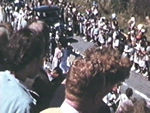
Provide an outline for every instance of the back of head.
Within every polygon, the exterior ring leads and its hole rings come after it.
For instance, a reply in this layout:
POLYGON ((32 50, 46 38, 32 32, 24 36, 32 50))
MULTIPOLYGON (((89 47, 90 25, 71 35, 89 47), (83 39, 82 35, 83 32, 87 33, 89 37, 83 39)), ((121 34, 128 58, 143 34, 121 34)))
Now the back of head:
POLYGON ((10 35, 9 31, 4 24, 0 24, 0 60, 1 58, 0 63, 2 66, 5 61, 5 57, 4 52, 5 51, 7 50, 7 46, 9 39, 9 33, 10 35))
POLYGON ((133 94, 133 90, 131 88, 127 88, 126 90, 126 94, 129 99, 133 94))
POLYGON ((10 65, 10 70, 16 71, 22 68, 32 60, 35 58, 33 57, 39 57, 43 50, 42 43, 43 45, 43 41, 40 36, 39 38, 38 35, 37 36, 36 32, 34 32, 27 28, 25 28, 18 31, 14 34, 13 35, 8 46, 9 50, 8 57, 8 63, 10 64, 9 67, 10 65))
MULTIPOLYGON (((46 48, 46 39, 44 38, 48 38, 45 36, 45 37, 41 35, 42 30, 44 30, 44 27, 38 31, 34 30, 35 29, 30 29, 29 26, 18 31, 13 34, 9 41, 8 47, 4 54, 5 54, 7 62, 3 65, 6 65, 6 68, 13 71, 18 71, 24 67, 28 64, 35 58, 37 58, 43 56, 46 48)), ((48 32, 47 33, 48 35, 48 32)))
POLYGON ((7 22, 5 23, 0 24, 0 27, 3 27, 7 29, 8 31, 8 36, 9 34, 8 40, 10 37, 10 36, 13 32, 13 25, 12 27, 11 23, 7 22))
POLYGON ((62 71, 60 67, 55 67, 53 71, 59 75, 60 76, 62 76, 62 71))
POLYGON ((129 76, 130 64, 129 59, 124 58, 121 58, 121 56, 118 51, 111 48, 103 48, 102 50, 98 48, 95 47, 90 49, 85 52, 85 58, 79 58, 74 61, 72 65, 69 73, 67 77, 66 84, 66 97, 71 100, 79 101, 86 100, 93 98, 94 98, 99 92, 102 97, 112 88, 112 86, 121 81, 123 81, 129 76))
POLYGON ((8 43, 9 35, 9 31, 4 25, 0 24, 0 44, 2 48, 6 43, 8 43))
POLYGON ((27 27, 32 30, 33 30, 37 33, 38 33, 39 36, 44 38, 45 42, 46 42, 46 46, 45 49, 48 50, 49 40, 49 32, 48 25, 42 21, 38 20, 39 21, 36 21, 32 23, 27 27))

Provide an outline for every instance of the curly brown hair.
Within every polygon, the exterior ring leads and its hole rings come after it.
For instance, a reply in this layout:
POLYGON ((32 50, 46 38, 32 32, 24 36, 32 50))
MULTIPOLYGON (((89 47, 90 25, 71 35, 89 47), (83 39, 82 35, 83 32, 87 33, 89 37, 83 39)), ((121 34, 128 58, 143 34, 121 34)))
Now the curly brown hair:
POLYGON ((98 92, 102 92, 103 90, 108 84, 112 86, 117 83, 125 80, 125 78, 129 77, 129 72, 131 64, 130 63, 129 59, 125 58, 121 58, 120 52, 114 49, 105 47, 106 48, 101 49, 94 47, 90 49, 88 49, 85 53, 85 57, 83 58, 79 58, 74 61, 67 77, 66 84, 66 97, 70 99, 72 98, 70 97, 74 97, 79 100, 91 98, 96 96, 98 92))

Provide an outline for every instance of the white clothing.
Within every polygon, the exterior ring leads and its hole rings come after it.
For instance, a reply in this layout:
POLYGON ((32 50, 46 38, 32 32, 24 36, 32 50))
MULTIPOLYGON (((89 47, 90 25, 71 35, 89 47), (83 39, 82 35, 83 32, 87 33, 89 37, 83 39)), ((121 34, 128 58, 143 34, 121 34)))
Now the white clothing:
POLYGON ((94 9, 93 14, 96 15, 98 14, 98 10, 96 9, 94 9))
POLYGON ((131 37, 130 37, 132 42, 136 42, 136 38, 135 37, 131 35, 131 37))
POLYGON ((115 40, 117 36, 117 31, 114 31, 113 36, 113 40, 115 40))
POLYGON ((62 55, 59 67, 62 69, 63 73, 67 73, 69 70, 69 66, 67 64, 67 59, 70 55, 71 54, 71 50, 70 50, 67 48, 66 48, 62 51, 63 53, 63 57, 62 55))
POLYGON ((127 94, 121 94, 119 98, 120 98, 120 100, 119 104, 121 104, 129 99, 128 98, 126 95, 127 94))
POLYGON ((147 67, 146 66, 146 62, 142 59, 140 59, 139 62, 139 66, 143 68, 147 67))
POLYGON ((119 46, 119 39, 115 39, 113 42, 113 48, 118 48, 119 46))
POLYGON ((104 38, 101 33, 99 33, 98 40, 101 44, 104 44, 105 42, 104 38))
POLYGON ((108 37, 107 42, 107 43, 111 43, 112 41, 112 37, 108 37))
POLYGON ((136 45, 135 49, 140 50, 141 46, 141 44, 140 43, 136 43, 136 45))
POLYGON ((5 21, 6 19, 5 15, 6 15, 4 11, 2 6, 0 6, 0 23, 6 22, 5 21))
POLYGON ((62 104, 60 108, 63 113, 80 113, 78 111, 66 102, 66 99, 62 104))
POLYGON ((103 99, 103 102, 107 104, 109 106, 113 106, 111 105, 117 102, 115 102, 117 99, 117 97, 115 93, 110 93, 112 92, 108 93, 103 99))
POLYGON ((58 46, 55 50, 54 56, 52 62, 52 70, 58 66, 60 58, 62 57, 62 52, 60 48, 59 50, 58 46))
POLYGON ((54 79, 51 75, 52 74, 47 74, 48 78, 50 82, 54 79))
POLYGON ((146 61, 148 61, 149 60, 148 55, 146 55, 142 57, 139 59, 139 66, 143 68, 146 68, 146 61))
POLYGON ((147 46, 146 51, 149 52, 150 52, 150 46, 147 46))
POLYGON ((133 61, 138 64, 139 64, 139 59, 137 55, 137 53, 135 53, 134 56, 134 60, 133 61))
POLYGON ((50 69, 50 65, 48 65, 48 62, 44 61, 43 65, 43 69, 46 70, 46 69, 50 69))
POLYGON ((129 108, 134 106, 133 102, 125 95, 127 94, 121 94, 120 97, 120 99, 118 107, 116 111, 116 113, 121 113, 123 111, 127 111, 128 110, 128 106, 129 108))
POLYGON ((95 28, 94 31, 94 35, 98 35, 99 33, 99 28, 95 28))

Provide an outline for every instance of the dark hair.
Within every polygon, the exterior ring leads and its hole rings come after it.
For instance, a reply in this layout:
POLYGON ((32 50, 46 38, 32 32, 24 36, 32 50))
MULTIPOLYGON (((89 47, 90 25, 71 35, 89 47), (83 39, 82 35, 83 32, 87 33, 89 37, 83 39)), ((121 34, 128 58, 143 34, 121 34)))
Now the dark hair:
POLYGON ((0 46, 3 47, 5 45, 2 45, 8 43, 9 35, 9 31, 4 25, 0 24, 0 46))
POLYGON ((126 90, 126 94, 129 99, 133 94, 133 92, 132 88, 127 88, 126 90))
MULTIPOLYGON (((9 30, 2 24, 0 24, 0 63, 3 67, 3 64, 5 64, 5 56, 4 51, 7 51, 7 45, 9 41, 9 30)), ((2 68, 2 67, 1 66, 1 68, 2 68)), ((0 70, 1 70, 1 69, 0 68, 0 70)))
POLYGON ((34 22, 29 25, 28 28, 32 30, 37 31, 35 32, 39 34, 36 34, 40 37, 43 37, 44 40, 46 44, 45 43, 45 48, 46 52, 49 52, 49 43, 50 43, 49 39, 50 41, 49 36, 49 29, 47 24, 42 21, 38 20, 34 22))
POLYGON ((53 71, 54 71, 61 76, 62 75, 62 71, 60 67, 55 67, 53 71))
POLYGON ((13 34, 10 40, 8 45, 8 49, 6 53, 7 55, 6 60, 7 58, 7 65, 8 63, 7 67, 8 69, 13 71, 17 71, 21 69, 27 64, 31 61, 36 57, 39 57, 43 51, 44 49, 42 48, 46 46, 45 45, 44 38, 40 37, 37 32, 34 31, 29 29, 30 28, 24 28, 20 30, 13 34))
MULTIPOLYGON (((5 23, 0 24, 0 27, 3 27, 7 29, 8 31, 8 35, 11 35, 13 32, 13 28, 11 24, 12 23, 7 22, 5 23)), ((10 38, 9 36, 8 39, 10 38)))

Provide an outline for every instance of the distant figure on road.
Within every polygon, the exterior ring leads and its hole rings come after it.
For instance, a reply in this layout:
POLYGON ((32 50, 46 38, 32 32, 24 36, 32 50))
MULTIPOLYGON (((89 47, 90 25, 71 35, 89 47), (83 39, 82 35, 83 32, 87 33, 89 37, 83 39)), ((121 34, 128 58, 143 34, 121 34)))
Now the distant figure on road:
POLYGON ((63 55, 62 50, 62 45, 59 43, 55 49, 54 56, 52 62, 52 70, 53 70, 57 67, 59 66, 62 55, 63 55))

